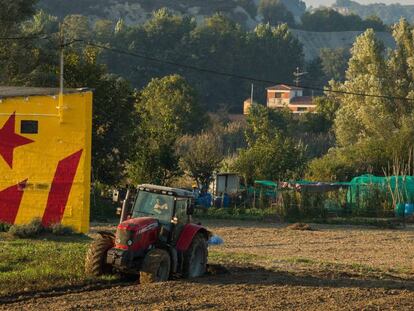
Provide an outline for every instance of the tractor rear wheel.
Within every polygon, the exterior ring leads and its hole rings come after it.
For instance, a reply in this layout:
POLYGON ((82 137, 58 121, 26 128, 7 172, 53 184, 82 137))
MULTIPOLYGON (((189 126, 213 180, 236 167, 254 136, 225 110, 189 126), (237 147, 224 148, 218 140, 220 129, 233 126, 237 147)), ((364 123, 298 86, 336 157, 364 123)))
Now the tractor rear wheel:
POLYGON ((170 273, 171 261, 170 256, 166 250, 160 249, 154 249, 149 251, 145 257, 142 268, 140 272, 140 283, 143 284, 166 281, 169 279, 170 273))
POLYGON ((183 276, 186 278, 194 278, 199 277, 205 274, 207 269, 207 265, 208 251, 207 242, 204 236, 200 233, 195 235, 195 236, 188 250, 185 252, 184 257, 183 276))
POLYGON ((106 263, 106 259, 108 250, 114 246, 114 237, 111 235, 101 235, 93 241, 90 246, 88 250, 85 262, 85 274, 92 276, 99 276, 105 274, 110 274, 112 271, 112 266, 106 263))

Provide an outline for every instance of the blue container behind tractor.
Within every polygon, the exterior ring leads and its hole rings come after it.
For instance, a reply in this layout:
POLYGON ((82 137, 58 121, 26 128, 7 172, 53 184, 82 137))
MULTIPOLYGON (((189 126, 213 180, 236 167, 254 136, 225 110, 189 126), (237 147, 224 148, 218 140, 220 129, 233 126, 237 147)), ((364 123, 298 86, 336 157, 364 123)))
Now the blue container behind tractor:
POLYGON ((405 206, 405 216, 412 216, 414 213, 414 204, 412 203, 406 203, 405 206))

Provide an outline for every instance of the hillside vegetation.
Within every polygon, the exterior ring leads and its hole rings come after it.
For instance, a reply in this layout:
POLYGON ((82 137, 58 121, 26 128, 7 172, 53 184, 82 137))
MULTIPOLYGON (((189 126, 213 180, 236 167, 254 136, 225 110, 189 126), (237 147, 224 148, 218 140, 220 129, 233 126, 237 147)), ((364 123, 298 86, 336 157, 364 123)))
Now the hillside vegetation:
POLYGON ((398 3, 394 4, 387 5, 382 3, 375 3, 366 5, 362 5, 355 1, 347 0, 337 0, 333 7, 339 11, 347 14, 352 13, 360 15, 362 17, 377 16, 387 24, 392 24, 397 22, 402 17, 406 18, 410 22, 414 22, 414 5, 402 5, 398 3))

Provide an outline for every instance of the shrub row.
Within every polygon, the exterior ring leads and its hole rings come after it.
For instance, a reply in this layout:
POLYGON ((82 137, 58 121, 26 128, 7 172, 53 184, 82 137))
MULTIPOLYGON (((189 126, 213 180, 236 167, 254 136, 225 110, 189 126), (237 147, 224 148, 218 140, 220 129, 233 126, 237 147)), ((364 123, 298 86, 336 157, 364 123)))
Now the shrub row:
POLYGON ((34 238, 47 233, 59 236, 69 235, 74 234, 73 228, 57 223, 47 227, 43 225, 41 219, 35 217, 30 223, 21 225, 12 225, 5 223, 0 223, 0 232, 8 232, 12 236, 18 238, 34 238))

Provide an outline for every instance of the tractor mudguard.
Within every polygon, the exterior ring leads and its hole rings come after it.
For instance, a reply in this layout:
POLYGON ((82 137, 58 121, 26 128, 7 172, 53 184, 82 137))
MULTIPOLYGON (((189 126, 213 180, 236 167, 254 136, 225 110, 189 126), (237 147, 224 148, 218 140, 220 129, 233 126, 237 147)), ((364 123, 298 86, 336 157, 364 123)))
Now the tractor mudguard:
POLYGON ((107 231, 98 231, 97 234, 101 235, 103 237, 109 237, 115 239, 115 234, 111 232, 107 231))
POLYGON ((203 233, 205 236, 206 240, 208 240, 211 234, 207 229, 202 226, 194 224, 186 224, 183 229, 177 243, 176 247, 178 252, 184 252, 190 247, 191 243, 192 242, 195 235, 199 232, 203 233))

